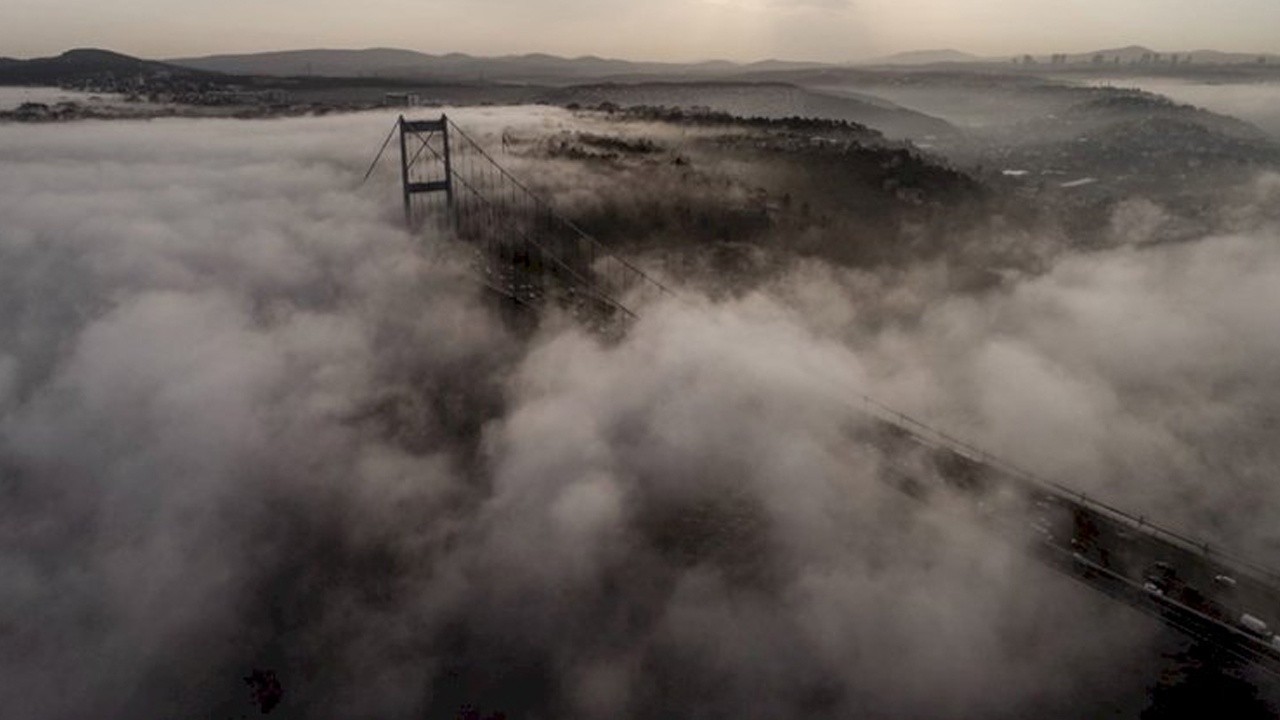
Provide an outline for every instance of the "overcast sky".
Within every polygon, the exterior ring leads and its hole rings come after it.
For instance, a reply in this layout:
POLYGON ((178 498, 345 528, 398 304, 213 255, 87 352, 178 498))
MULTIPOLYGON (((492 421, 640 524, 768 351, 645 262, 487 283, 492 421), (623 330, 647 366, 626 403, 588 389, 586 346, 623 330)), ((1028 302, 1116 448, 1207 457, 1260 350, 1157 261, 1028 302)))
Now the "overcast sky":
POLYGON ((486 55, 531 52, 668 60, 792 58, 840 61, 914 49, 954 48, 982 54, 1044 53, 1141 44, 1160 50, 1214 49, 1280 52, 1280 0, 871 0, 361 0, 223 0, 200 3, 183 0, 0 0, 0 56, 25 57, 55 54, 70 47, 103 47, 141 56, 159 58, 188 55, 296 48, 393 46, 432 52, 466 52, 486 55))

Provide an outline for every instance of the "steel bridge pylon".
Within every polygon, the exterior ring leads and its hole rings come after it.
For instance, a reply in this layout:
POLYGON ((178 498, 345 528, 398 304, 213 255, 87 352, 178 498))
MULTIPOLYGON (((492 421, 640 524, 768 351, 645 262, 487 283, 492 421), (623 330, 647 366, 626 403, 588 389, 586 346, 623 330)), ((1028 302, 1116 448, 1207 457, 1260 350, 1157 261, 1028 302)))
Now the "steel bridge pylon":
POLYGON ((445 214, 452 212, 454 192, 448 117, 443 115, 437 120, 408 120, 402 115, 398 120, 401 161, 401 174, 405 220, 411 229, 416 227, 422 218, 416 203, 417 198, 429 199, 434 195, 443 194, 445 214))

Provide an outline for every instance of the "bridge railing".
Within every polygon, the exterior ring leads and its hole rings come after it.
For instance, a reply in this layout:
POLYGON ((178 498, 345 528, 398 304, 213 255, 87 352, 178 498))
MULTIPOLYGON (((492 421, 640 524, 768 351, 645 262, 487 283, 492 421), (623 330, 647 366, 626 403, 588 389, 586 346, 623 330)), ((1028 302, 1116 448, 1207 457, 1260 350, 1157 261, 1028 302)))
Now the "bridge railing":
POLYGON ((1162 538, 1184 549, 1221 565, 1244 570, 1273 584, 1280 584, 1280 572, 1153 522, 1140 515, 1136 515, 1104 502, 1061 483, 1048 479, 999 457, 977 446, 938 429, 863 394, 857 398, 870 413, 908 432, 926 445, 952 452, 1001 472, 1030 487, 1050 492, 1129 526, 1162 538))

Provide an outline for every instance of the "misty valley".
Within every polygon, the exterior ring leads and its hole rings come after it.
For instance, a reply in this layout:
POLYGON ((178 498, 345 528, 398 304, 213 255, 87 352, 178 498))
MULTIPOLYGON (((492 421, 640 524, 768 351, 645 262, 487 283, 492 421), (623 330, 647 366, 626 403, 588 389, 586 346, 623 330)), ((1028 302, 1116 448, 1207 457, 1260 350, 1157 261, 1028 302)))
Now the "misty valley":
POLYGON ((1280 59, 1125 49, 1046 59, 912 56, 879 63, 675 63, 373 51, 301 51, 152 61, 95 49, 0 64, 0 716, 18 718, 778 718, 1275 717, 1280 696, 1280 340, 1280 59))

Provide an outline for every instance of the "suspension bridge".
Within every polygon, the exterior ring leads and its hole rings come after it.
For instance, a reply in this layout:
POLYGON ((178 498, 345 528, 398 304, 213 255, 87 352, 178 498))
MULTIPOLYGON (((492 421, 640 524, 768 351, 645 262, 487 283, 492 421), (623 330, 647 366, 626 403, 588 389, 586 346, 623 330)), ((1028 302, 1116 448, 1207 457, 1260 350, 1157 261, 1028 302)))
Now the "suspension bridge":
POLYGON ((609 249, 562 214, 502 166, 482 146, 444 114, 439 119, 409 120, 401 115, 378 156, 398 134, 400 154, 400 171, 405 221, 414 232, 429 226, 452 236, 471 250, 476 278, 489 290, 509 301, 528 308, 555 307, 572 315, 577 321, 602 332, 616 333, 637 317, 634 308, 671 292, 661 283, 609 249))
MULTIPOLYGON (((1042 562, 1107 596, 1154 617, 1217 652, 1227 661, 1252 666, 1280 679, 1280 599, 1280 574, 1019 468, 866 396, 857 398, 862 413, 848 431, 851 440, 877 449, 883 481, 910 496, 922 500, 939 493, 958 495, 971 502, 992 530, 1028 547, 1042 562)), ((453 237, 472 251, 474 274, 487 290, 528 309, 558 307, 585 325, 606 333, 622 332, 648 300, 671 294, 662 284, 597 241, 514 176, 447 116, 426 120, 399 119, 377 157, 398 136, 405 222, 416 232, 430 226, 453 237)))

